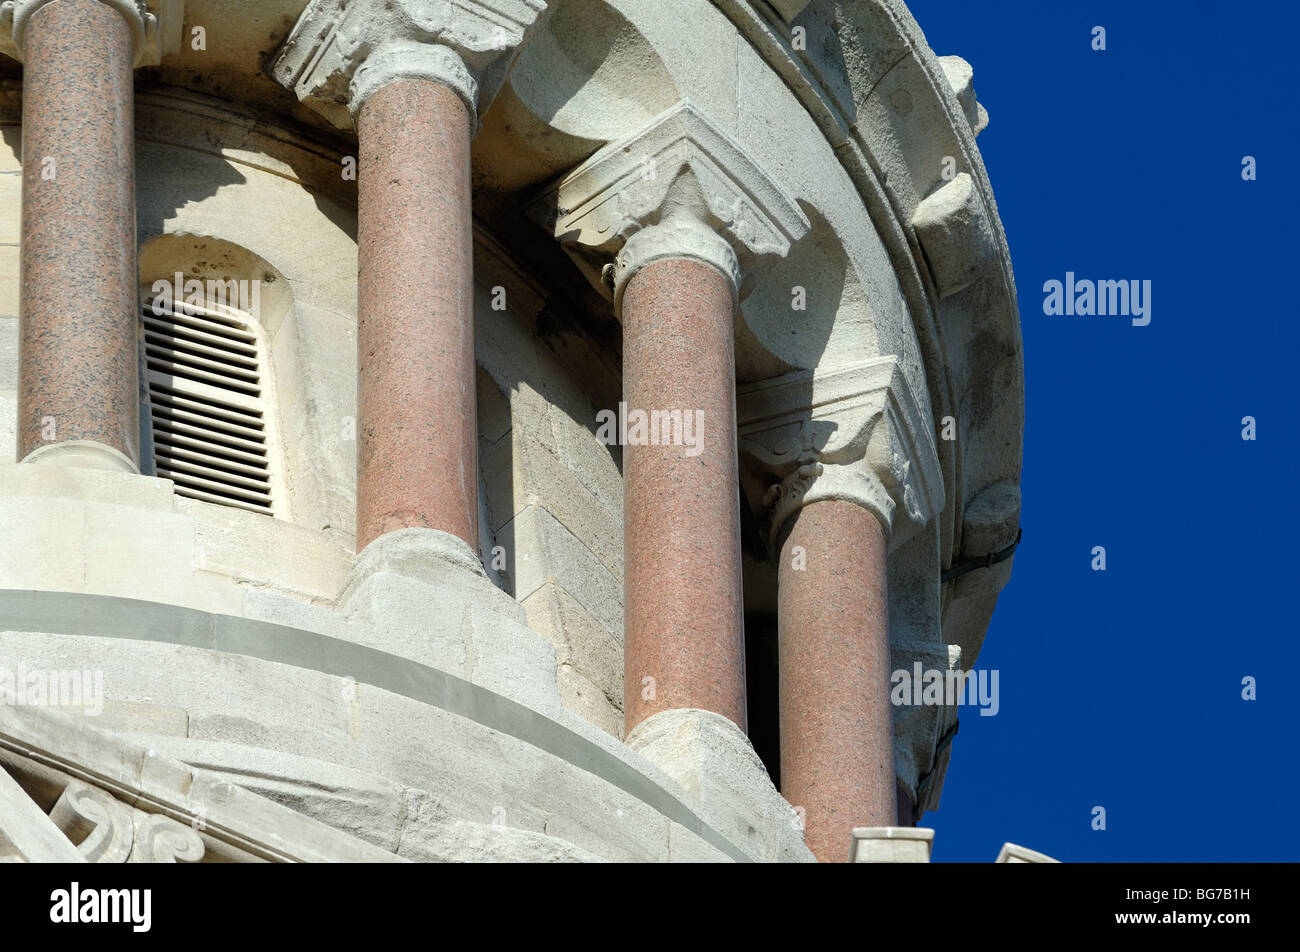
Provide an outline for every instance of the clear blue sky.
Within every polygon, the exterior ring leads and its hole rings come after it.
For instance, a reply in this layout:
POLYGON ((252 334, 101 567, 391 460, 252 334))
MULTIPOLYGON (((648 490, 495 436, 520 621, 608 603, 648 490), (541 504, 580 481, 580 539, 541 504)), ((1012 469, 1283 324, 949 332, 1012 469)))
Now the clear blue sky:
POLYGON ((1005 840, 1070 861, 1300 860, 1297 826, 1297 625, 1291 604, 1297 585, 1296 415, 1300 357, 1296 288, 1300 201, 1296 61, 1300 16, 1292 2, 1195 3, 1167 0, 911 0, 910 7, 936 53, 961 55, 974 65, 976 91, 992 117, 979 142, 1009 239, 1023 326, 1027 397, 1021 546, 977 667, 1000 670, 1001 711, 992 718, 964 710, 940 809, 923 820, 936 830, 934 860, 991 862, 1005 840), (1122 317, 1045 317, 1043 283, 1071 271, 1092 278, 1152 280, 1152 323, 1138 328, 1122 317), (1258 181, 1242 181, 1242 157, 1257 157, 1258 181), (1241 419, 1257 418, 1258 440, 1243 442, 1241 419), (1106 547, 1107 571, 1091 570, 1091 549, 1106 547), (1091 50, 1092 28, 1107 30, 1107 51, 1091 50), (1245 676, 1257 678, 1258 700, 1241 699, 1245 676), (1092 808, 1106 808, 1106 831, 1091 830, 1092 808))

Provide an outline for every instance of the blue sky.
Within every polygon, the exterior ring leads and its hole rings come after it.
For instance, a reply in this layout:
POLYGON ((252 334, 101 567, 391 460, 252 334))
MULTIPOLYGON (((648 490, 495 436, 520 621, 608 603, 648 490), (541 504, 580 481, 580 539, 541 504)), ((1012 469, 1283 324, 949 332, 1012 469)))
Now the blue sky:
POLYGON ((1011 246, 1024 336, 1027 398, 1021 547, 977 666, 1000 670, 1001 710, 994 718, 964 710, 940 810, 926 815, 937 861, 991 861, 1006 840, 1070 861, 1300 860, 1295 806, 1298 781, 1295 677, 1300 668, 1293 598, 1297 528, 1295 426, 1300 350, 1296 302, 1298 117, 1294 66, 1300 14, 1291 3, 1077 2, 1070 0, 911 0, 910 7, 936 53, 961 55, 974 65, 976 92, 992 118, 979 140, 1011 246), (1071 271, 1083 278, 1152 280, 1152 323, 1138 328, 1122 317, 1048 317, 1043 312, 1043 283, 1071 271), (1258 180, 1242 181, 1242 158, 1257 158, 1258 180), (1107 571, 1093 572, 1091 550, 1106 547, 1107 571), (1243 441, 1241 420, 1257 419, 1257 441, 1243 441), (1097 24, 1108 31, 1105 52, 1090 48, 1097 24), (1246 676, 1257 678, 1257 701, 1241 699, 1246 676), (1106 830, 1091 829, 1095 805, 1106 808, 1106 830))

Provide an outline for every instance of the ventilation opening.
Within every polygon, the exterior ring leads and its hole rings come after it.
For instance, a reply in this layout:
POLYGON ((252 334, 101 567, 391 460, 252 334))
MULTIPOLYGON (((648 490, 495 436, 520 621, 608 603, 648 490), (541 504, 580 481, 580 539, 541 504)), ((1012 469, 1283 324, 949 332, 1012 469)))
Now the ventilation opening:
POLYGON ((154 467, 159 476, 173 480, 178 495, 273 516, 265 401, 263 395, 259 340, 250 323, 235 313, 175 301, 159 302, 157 314, 152 301, 145 302, 142 312, 141 331, 144 373, 148 391, 154 467))

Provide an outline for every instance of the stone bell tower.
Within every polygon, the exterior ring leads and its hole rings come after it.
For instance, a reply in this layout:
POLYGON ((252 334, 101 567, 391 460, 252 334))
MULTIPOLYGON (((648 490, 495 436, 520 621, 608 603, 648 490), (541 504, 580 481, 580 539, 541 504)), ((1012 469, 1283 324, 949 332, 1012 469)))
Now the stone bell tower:
MULTIPOLYGON (((193 862, 219 860, 886 861, 929 858, 923 813, 937 809, 961 707, 954 697, 898 702, 895 672, 972 672, 1018 540, 1024 380, 1010 255, 976 140, 988 123, 964 59, 935 56, 902 0, 12 0, 0 7, 0 214, 8 225, 0 295, 0 643, 0 859, 193 862)), ((1001 861, 1047 859, 1009 846, 1001 861)))

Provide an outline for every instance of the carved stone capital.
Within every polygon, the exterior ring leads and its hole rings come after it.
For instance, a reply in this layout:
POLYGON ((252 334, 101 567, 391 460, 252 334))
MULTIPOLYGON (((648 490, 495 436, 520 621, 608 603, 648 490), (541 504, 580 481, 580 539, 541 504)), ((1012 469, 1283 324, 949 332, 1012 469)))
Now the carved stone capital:
POLYGON ((401 79, 425 79, 446 85, 460 96, 476 120, 496 96, 520 45, 546 5, 545 0, 312 0, 267 68, 271 77, 344 129, 371 93, 401 79))
POLYGON ((596 286, 611 296, 618 308, 625 285, 640 268, 659 260, 682 258, 705 261, 731 278, 735 294, 742 294, 742 279, 763 265, 784 256, 810 225, 794 200, 747 156, 742 147, 708 120, 690 101, 683 100, 625 139, 606 146, 531 202, 528 213, 552 232, 596 286))
MULTIPOLYGON (((184 0, 97 0, 123 14, 132 31, 135 67, 159 65, 162 56, 179 51, 180 33, 184 16, 184 0)), ((0 52, 22 61, 27 28, 33 15, 53 0, 6 0, 0 7, 0 52)))
POLYGON ((944 508, 944 488, 931 426, 918 405, 895 357, 885 357, 829 371, 803 371, 739 388, 737 393, 740 448, 770 483, 760 502, 765 507, 774 546, 785 521, 802 506, 818 500, 837 499, 855 503, 874 513, 894 545, 904 542, 944 508))

